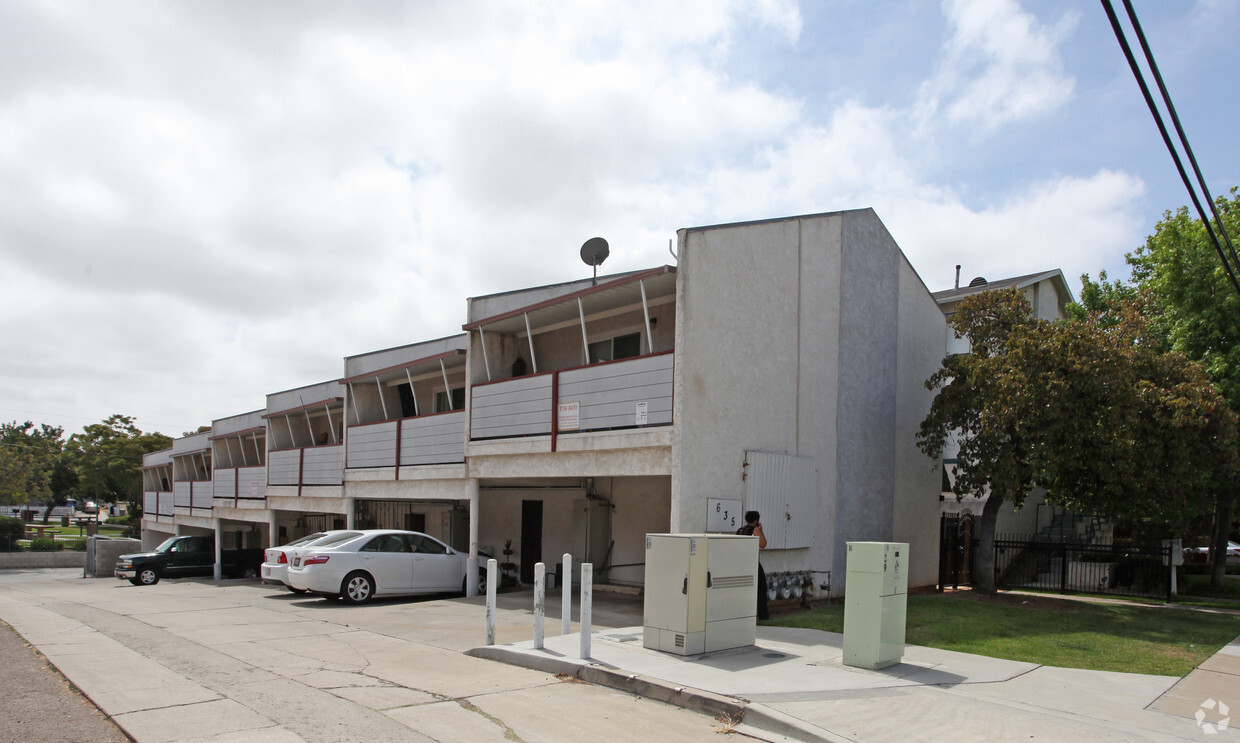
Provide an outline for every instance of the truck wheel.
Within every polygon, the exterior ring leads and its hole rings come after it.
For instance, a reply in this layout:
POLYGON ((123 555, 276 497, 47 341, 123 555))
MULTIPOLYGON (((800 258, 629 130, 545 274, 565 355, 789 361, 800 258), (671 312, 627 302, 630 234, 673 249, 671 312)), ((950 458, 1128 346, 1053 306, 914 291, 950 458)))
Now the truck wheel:
POLYGON ((373 596, 373 580, 368 574, 359 571, 349 574, 344 580, 340 594, 343 599, 350 603, 359 604, 367 602, 373 596))
POLYGON ((139 570, 135 579, 135 584, 146 585, 155 585, 160 579, 158 572, 153 568, 147 567, 139 570))

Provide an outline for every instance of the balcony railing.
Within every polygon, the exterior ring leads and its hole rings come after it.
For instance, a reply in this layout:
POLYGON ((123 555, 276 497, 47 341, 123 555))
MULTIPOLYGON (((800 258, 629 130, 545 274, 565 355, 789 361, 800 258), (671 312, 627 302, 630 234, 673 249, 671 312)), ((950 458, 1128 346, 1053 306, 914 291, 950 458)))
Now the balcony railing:
POLYGON ((399 459, 400 466, 407 466, 460 463, 464 461, 464 411, 456 411, 388 421, 353 425, 349 429, 347 456, 347 466, 351 469, 393 467, 399 459))
POLYGON ((538 435, 564 435, 581 432, 670 425, 672 421, 673 352, 658 354, 476 385, 472 387, 471 440, 480 440, 538 435))
POLYGON ((215 468, 213 475, 213 494, 215 499, 231 500, 235 503, 242 500, 264 500, 267 481, 267 475, 265 465, 230 468, 215 468))
POLYGON ((173 483, 173 504, 176 509, 187 509, 192 513, 197 510, 210 511, 212 506, 213 483, 209 480, 201 480, 197 481, 177 481, 173 483))
POLYGON ((338 485, 342 483, 342 472, 344 445, 337 444, 312 447, 279 450, 270 452, 268 457, 267 474, 269 485, 293 485, 297 486, 318 485, 338 485))
POLYGON ((143 497, 143 514, 150 517, 161 516, 165 516, 170 517, 174 515, 174 498, 173 493, 166 491, 145 491, 143 497))

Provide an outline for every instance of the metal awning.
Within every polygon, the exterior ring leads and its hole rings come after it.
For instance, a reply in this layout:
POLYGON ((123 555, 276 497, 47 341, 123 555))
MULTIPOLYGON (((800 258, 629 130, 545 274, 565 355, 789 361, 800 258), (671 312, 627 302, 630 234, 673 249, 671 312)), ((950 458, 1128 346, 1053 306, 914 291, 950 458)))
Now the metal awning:
POLYGON ((676 295, 676 267, 663 266, 658 268, 640 272, 535 304, 465 324, 463 330, 482 329, 489 333, 514 334, 524 333, 527 327, 536 328, 578 321, 581 313, 589 315, 618 307, 643 304, 643 289, 647 300, 676 295))
POLYGON ((394 372, 423 373, 441 368, 440 361, 455 368, 456 364, 448 364, 447 361, 458 359, 464 365, 466 352, 464 349, 455 349, 450 351, 363 373, 354 376, 341 379, 340 382, 346 384, 354 382, 371 380, 394 372))

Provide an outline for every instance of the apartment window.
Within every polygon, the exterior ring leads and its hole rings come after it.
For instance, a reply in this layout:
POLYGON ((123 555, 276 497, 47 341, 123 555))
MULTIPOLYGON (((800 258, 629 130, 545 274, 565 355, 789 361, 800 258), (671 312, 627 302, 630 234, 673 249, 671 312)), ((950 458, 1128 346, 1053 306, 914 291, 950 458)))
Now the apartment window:
POLYGON ((590 363, 596 363, 640 356, 641 350, 641 333, 632 333, 590 343, 588 347, 590 363))
POLYGON ((448 412, 452 410, 463 410, 465 405, 465 391, 462 386, 461 388, 455 388, 451 390, 451 406, 449 402, 448 394, 442 390, 435 393, 434 413, 448 412))

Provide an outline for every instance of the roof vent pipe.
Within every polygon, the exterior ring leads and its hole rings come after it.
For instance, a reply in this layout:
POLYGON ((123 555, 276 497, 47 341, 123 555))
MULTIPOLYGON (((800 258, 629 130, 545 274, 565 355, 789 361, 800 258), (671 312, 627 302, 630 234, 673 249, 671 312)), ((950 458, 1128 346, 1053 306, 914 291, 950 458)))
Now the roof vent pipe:
POLYGON ((960 286, 960 279, 961 265, 957 264, 955 267, 955 289, 959 290, 960 286))

